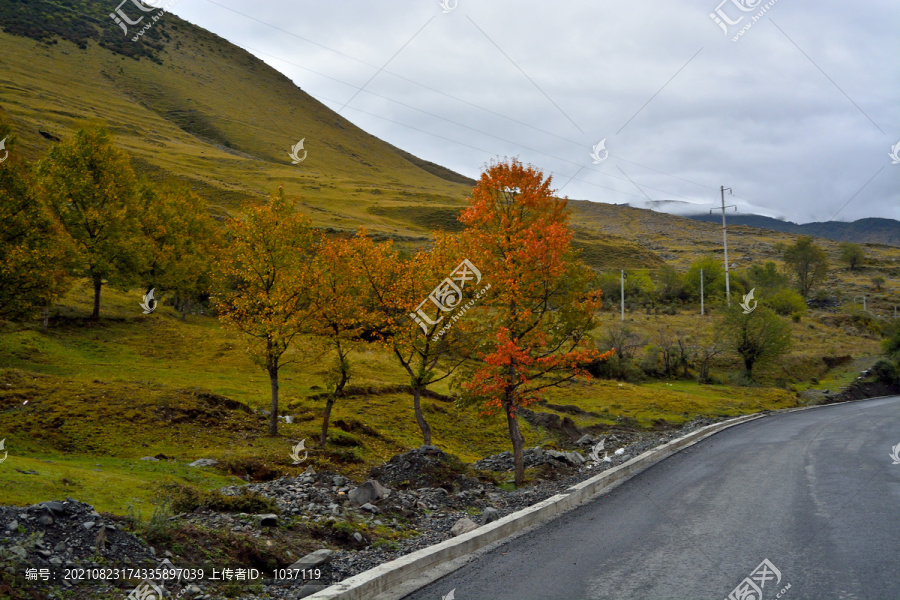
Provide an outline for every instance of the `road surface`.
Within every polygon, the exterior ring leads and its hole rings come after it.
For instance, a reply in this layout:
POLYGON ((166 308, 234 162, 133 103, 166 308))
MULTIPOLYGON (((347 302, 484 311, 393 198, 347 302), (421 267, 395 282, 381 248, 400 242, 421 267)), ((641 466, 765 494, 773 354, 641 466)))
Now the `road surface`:
POLYGON ((723 600, 740 588, 733 598, 741 600, 800 599, 900 600, 900 465, 891 460, 892 447, 900 444, 900 396, 767 416, 723 431, 653 466, 617 488, 543 526, 504 545, 409 596, 404 600, 440 600, 453 591, 454 600, 723 600))

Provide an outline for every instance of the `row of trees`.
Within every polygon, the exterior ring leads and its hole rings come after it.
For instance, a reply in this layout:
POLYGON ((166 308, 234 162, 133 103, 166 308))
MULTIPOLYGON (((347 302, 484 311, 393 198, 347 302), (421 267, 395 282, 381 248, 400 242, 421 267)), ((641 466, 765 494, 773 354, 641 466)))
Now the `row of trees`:
POLYGON ((150 185, 137 179, 127 156, 112 145, 108 131, 102 127, 80 128, 72 138, 53 146, 45 158, 32 165, 16 158, 14 137, 0 127, 0 136, 7 135, 10 157, 0 169, 0 319, 13 320, 28 318, 46 308, 69 287, 73 277, 88 279, 92 283, 94 299, 92 319, 100 319, 102 285, 109 284, 125 289, 144 284, 170 290, 185 304, 208 289, 212 258, 220 244, 220 233, 204 202, 185 186, 175 184, 150 185))
POLYGON ((415 417, 425 444, 430 444, 432 433, 419 404, 422 393, 431 385, 449 378, 465 404, 480 406, 486 414, 500 414, 505 418, 514 453, 516 482, 524 481, 523 442, 516 411, 539 398, 542 391, 587 374, 584 367, 613 353, 596 350, 589 334, 596 328, 602 293, 593 284, 594 274, 573 252, 566 203, 553 197, 550 179, 514 160, 491 165, 480 179, 460 220, 466 228, 458 234, 436 234, 434 244, 405 260, 391 242, 376 243, 362 229, 350 238, 330 237, 314 230, 281 188, 266 203, 247 209, 246 219, 228 222, 229 244, 216 277, 214 303, 223 321, 254 339, 251 352, 267 370, 271 383, 270 433, 277 433, 278 374, 296 338, 308 332, 329 343, 334 353, 320 442, 325 443, 330 412, 351 378, 353 345, 366 341, 384 344, 409 376, 415 417), (465 316, 447 329, 452 307, 467 306, 465 316))
POLYGON ((590 365, 589 370, 594 376, 638 382, 650 377, 676 377, 686 379, 692 377, 690 370, 694 369, 697 380, 702 383, 712 383, 711 371, 712 361, 726 353, 739 357, 744 367, 742 383, 754 382, 754 368, 760 365, 774 362, 788 353, 792 346, 792 334, 788 322, 768 307, 760 306, 748 313, 737 307, 725 309, 723 318, 715 321, 705 329, 685 329, 662 324, 650 333, 642 333, 625 323, 613 323, 607 326, 599 341, 599 347, 616 347, 616 354, 607 361, 590 365))
MULTIPOLYGON (((270 434, 278 434, 279 369, 308 350, 296 350, 299 339, 325 342, 333 358, 320 442, 325 444, 331 410, 353 376, 353 351, 366 342, 385 345, 409 377, 415 416, 425 444, 431 444, 432 432, 419 404, 424 390, 448 379, 464 403, 505 418, 513 447, 517 482, 524 480, 523 441, 517 418, 519 409, 538 399, 544 390, 587 374, 584 368, 613 354, 597 349, 590 335, 597 328, 601 297, 593 272, 575 256, 566 202, 553 197, 549 178, 515 160, 488 165, 460 217, 464 230, 454 234, 436 234, 433 245, 408 257, 389 242, 377 243, 362 230, 350 237, 330 236, 313 228, 281 188, 264 202, 246 207, 245 214, 218 227, 202 200, 182 185, 152 185, 137 178, 126 155, 114 147, 107 129, 89 125, 54 147, 36 165, 12 158, 0 171, 0 318, 19 319, 33 316, 63 293, 73 278, 88 278, 94 290, 93 319, 99 319, 103 285, 155 287, 175 295, 183 311, 190 300, 208 292, 222 323, 245 334, 251 356, 267 371, 271 384, 270 434)), ((15 157, 15 138, 9 135, 8 148, 15 157)))
MULTIPOLYGON (((805 299, 814 287, 822 283, 828 272, 828 264, 824 253, 809 237, 800 237, 795 244, 782 248, 785 271, 780 270, 774 261, 728 273, 732 296, 748 293, 752 289, 756 289, 756 297, 782 315, 803 314, 806 309, 805 299)), ((700 302, 701 291, 707 302, 725 300, 726 291, 724 266, 720 258, 710 255, 693 261, 683 274, 667 264, 652 272, 644 270, 628 270, 624 284, 624 293, 627 304, 649 308, 662 305, 680 305, 700 302)), ((618 271, 601 273, 599 284, 609 302, 620 298, 622 282, 618 271)))
MULTIPOLYGON (((515 160, 489 164, 460 215, 463 231, 435 234, 434 244, 409 256, 388 242, 376 242, 363 229, 351 236, 329 235, 313 227, 282 188, 219 227, 202 200, 184 186, 139 182, 126 155, 115 148, 104 127, 87 127, 52 148, 44 159, 32 165, 14 159, 0 168, 0 315, 9 320, 33 315, 64 291, 74 276, 91 280, 94 296, 93 319, 99 318, 103 285, 156 287, 174 295, 184 315, 191 300, 207 293, 223 324, 246 335, 250 355, 268 374, 271 386, 270 434, 278 434, 279 373, 284 365, 315 352, 298 341, 323 344, 331 359, 319 444, 326 444, 331 411, 354 376, 354 353, 371 343, 385 346, 408 376, 415 418, 425 444, 431 444, 432 432, 419 403, 424 392, 437 382, 448 381, 464 404, 504 417, 513 448, 516 482, 524 480, 523 441, 517 418, 519 409, 539 399, 544 391, 595 371, 618 350, 620 360, 628 357, 628 345, 619 340, 595 341, 604 282, 578 258, 565 202, 554 197, 549 178, 515 160)), ((787 324, 763 306, 750 315, 727 314, 727 329, 750 377, 754 364, 789 348, 787 324)), ((661 288, 676 294, 679 286, 689 288, 702 267, 710 289, 715 290, 721 265, 712 258, 699 261, 683 278, 673 271, 661 271, 661 288)), ((683 339, 658 345, 664 371, 686 370, 691 349, 683 339)), ((747 272, 753 284, 774 289, 787 283, 771 262, 747 272)), ((701 362, 708 378, 710 351, 701 362)))

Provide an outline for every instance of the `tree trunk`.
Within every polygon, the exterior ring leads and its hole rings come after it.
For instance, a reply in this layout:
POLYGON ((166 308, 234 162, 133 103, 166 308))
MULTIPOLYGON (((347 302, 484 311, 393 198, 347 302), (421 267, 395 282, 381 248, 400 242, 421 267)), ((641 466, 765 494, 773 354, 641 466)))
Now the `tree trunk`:
POLYGON ((47 330, 49 322, 50 312, 48 307, 43 308, 43 318, 42 323, 44 331, 45 330, 47 330))
POLYGON ((414 411, 416 420, 423 434, 423 445, 431 445, 431 432, 430 427, 425 420, 421 410, 420 400, 421 394, 421 387, 418 385, 414 385, 413 393, 414 395, 414 411))
POLYGON ((190 311, 191 304, 190 297, 187 297, 181 305, 182 311, 182 320, 186 322, 186 313, 190 311))
POLYGON ((331 412, 336 398, 333 396, 327 400, 323 418, 322 427, 319 440, 319 446, 325 446, 327 439, 327 434, 331 412))
POLYGON ((278 436, 278 415, 279 397, 278 370, 277 365, 271 365, 267 368, 270 377, 271 389, 271 411, 269 425, 269 435, 274 436, 278 436))
POLYGON ((346 358, 348 353, 341 344, 339 338, 335 338, 335 343, 337 355, 337 363, 340 376, 340 380, 336 383, 335 388, 330 398, 327 400, 323 420, 322 428, 319 442, 322 447, 327 443, 327 432, 332 408, 337 398, 342 397, 344 388, 352 377, 349 371, 349 365, 346 358))
POLYGON ((94 297, 94 301, 93 310, 91 318, 93 320, 99 320, 100 310, 100 303, 102 282, 102 278, 98 276, 93 276, 94 297))
POLYGON ((515 485, 518 487, 524 484, 524 441, 519 428, 518 421, 511 403, 505 402, 505 408, 507 417, 509 433, 513 446, 515 485))

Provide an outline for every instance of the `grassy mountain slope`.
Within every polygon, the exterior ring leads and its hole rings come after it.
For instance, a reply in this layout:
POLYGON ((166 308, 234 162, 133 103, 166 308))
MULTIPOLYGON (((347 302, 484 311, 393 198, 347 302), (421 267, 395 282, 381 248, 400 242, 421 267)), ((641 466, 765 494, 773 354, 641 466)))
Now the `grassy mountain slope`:
MULTIPOLYGON (((417 160, 415 165, 404 153, 356 127, 303 92, 281 74, 221 38, 166 13, 154 26, 164 32, 157 62, 130 58, 87 40, 83 49, 66 39, 52 45, 21 36, 0 33, 0 102, 19 139, 18 151, 30 158, 39 158, 52 141, 39 132, 58 137, 68 136, 82 119, 101 119, 108 123, 121 147, 131 154, 138 172, 154 179, 175 177, 190 182, 203 196, 227 211, 249 198, 260 198, 282 182, 290 192, 302 196, 315 223, 351 229, 362 223, 390 228, 364 211, 366 207, 383 199, 402 198, 411 191, 443 203, 460 203, 469 189, 460 177, 417 160), (302 138, 308 157, 298 165, 292 165, 288 152, 302 138), (382 193, 377 197, 371 193, 374 188, 382 193)), ((120 31, 107 16, 95 26, 120 31)), ((76 12, 71 18, 77 21, 84 13, 76 12)))
MULTIPOLYGON (((16 151, 33 160, 42 156, 54 139, 68 136, 85 119, 100 119, 108 123, 119 145, 131 155, 136 172, 154 181, 175 178, 188 182, 221 214, 236 211, 244 201, 262 198, 280 184, 302 199, 301 206, 317 226, 351 230, 359 226, 409 242, 420 244, 431 229, 459 229, 456 217, 474 181, 397 148, 365 132, 300 90, 283 75, 224 39, 169 14, 163 16, 140 42, 123 41, 121 31, 99 5, 81 0, 70 0, 68 10, 44 0, 26 4, 0 0, 0 70, 0 117, 11 123, 19 141, 16 151), (299 165, 292 164, 287 152, 302 138, 308 155, 299 165)), ((578 238, 588 261, 597 266, 620 263, 608 254, 627 256, 630 266, 656 266, 662 261, 652 252, 609 234, 598 237, 593 223, 586 223, 578 238)))

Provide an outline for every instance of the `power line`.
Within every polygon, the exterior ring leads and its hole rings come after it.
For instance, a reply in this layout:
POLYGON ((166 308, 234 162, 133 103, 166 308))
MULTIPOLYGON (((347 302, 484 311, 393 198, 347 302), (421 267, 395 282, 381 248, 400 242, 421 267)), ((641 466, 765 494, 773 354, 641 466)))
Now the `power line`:
MULTIPOLYGON (((470 127, 457 122, 423 110, 376 93, 363 89, 365 86, 360 87, 302 66, 282 58, 248 47, 245 50, 249 52, 252 51, 271 57, 291 65, 308 71, 351 87, 357 90, 353 97, 364 91, 368 93, 411 109, 419 111, 432 117, 444 120, 457 126, 461 126, 468 129, 499 140, 519 147, 532 152, 579 167, 578 171, 575 175, 582 170, 586 169, 597 174, 623 181, 628 181, 637 186, 635 182, 629 178, 625 179, 616 176, 592 169, 580 163, 551 154, 495 135, 476 128, 470 127)), ((270 27, 277 30, 342 56, 372 67, 391 75, 452 99, 466 104, 504 118, 516 123, 524 125, 530 128, 552 136, 575 145, 582 147, 579 143, 548 131, 543 130, 480 106, 445 93, 392 72, 385 70, 383 66, 379 68, 367 62, 333 49, 329 47, 246 14, 228 7, 224 6, 213 0, 205 0, 208 2, 248 19, 270 27)), ((350 107, 361 112, 387 121, 396 124, 419 131, 446 141, 449 141, 488 154, 494 154, 494 153, 477 148, 468 144, 463 143, 411 126, 392 120, 377 114, 350 107)), ((660 170, 649 167, 620 157, 615 158, 658 173, 670 177, 672 177, 691 184, 710 189, 706 185, 691 181, 687 179, 672 175, 660 170)), ((94 17, 67 7, 61 6, 58 7, 79 15, 88 19, 96 23, 102 27, 104 22, 94 17)), ((633 195, 611 188, 576 178, 572 176, 569 181, 576 181, 617 192, 629 196, 633 195)), ((679 198, 690 199, 686 197, 663 189, 650 186, 644 186, 650 189, 664 193, 679 198)), ((245 69, 207 57, 207 60, 231 68, 250 72, 245 69)), ((219 119, 226 121, 241 123, 241 121, 224 117, 216 117, 219 119)), ((340 102, 313 95, 315 97, 336 104, 340 104, 340 102)), ((281 128, 273 122, 276 130, 281 128)), ((424 26, 418 30, 416 36, 424 27, 424 26)), ((236 87, 240 89, 240 85, 230 87, 236 87)), ((341 109, 347 106, 346 102, 341 109)), ((224 70, 220 71, 224 76, 224 70)), ((426 25, 432 20, 430 18, 426 25)), ((391 61, 389 59, 385 66, 391 61)))

